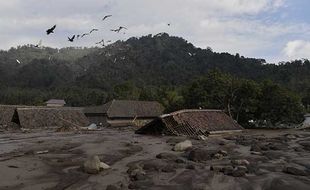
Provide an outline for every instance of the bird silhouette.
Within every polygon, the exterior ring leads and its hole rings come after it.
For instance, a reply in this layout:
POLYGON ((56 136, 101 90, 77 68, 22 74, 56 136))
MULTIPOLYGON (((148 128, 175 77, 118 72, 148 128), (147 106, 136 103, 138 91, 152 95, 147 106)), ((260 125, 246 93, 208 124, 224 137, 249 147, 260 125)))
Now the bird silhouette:
POLYGON ((103 17, 102 20, 103 21, 108 18, 112 16, 113 15, 107 15, 103 17))
POLYGON ((78 39, 81 35, 78 34, 76 37, 78 39))
POLYGON ((53 34, 56 27, 56 25, 54 25, 54 26, 50 28, 46 31, 47 35, 51 34, 52 32, 53 34))
POLYGON ((111 29, 111 31, 119 33, 122 29, 126 29, 127 31, 127 28, 122 26, 121 26, 117 29, 111 29))
POLYGON ((75 36, 74 34, 71 38, 69 37, 68 36, 68 41, 73 42, 75 37, 75 36))
POLYGON ((169 23, 166 25, 171 26, 171 24, 169 23))
POLYGON ((95 31, 97 31, 99 30, 95 28, 93 29, 88 33, 90 34, 95 31))
POLYGON ((89 33, 85 33, 81 35, 81 39, 82 38, 87 35, 89 35, 89 33))

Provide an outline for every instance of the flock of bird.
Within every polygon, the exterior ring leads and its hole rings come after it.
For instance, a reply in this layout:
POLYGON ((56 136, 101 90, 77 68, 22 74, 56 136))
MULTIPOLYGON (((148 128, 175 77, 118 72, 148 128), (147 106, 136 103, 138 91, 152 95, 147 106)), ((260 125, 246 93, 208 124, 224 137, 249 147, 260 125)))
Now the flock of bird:
MULTIPOLYGON (((94 32, 96 32, 100 30, 96 28, 94 28, 89 31, 89 32, 81 34, 75 34, 72 36, 67 38, 69 42, 74 42, 76 40, 80 38, 82 38, 91 34, 94 32)), ((115 29, 111 29, 110 31, 118 33, 122 31, 123 30, 128 30, 127 28, 123 26, 119 26, 119 27, 115 29)), ((46 34, 48 35, 53 34, 56 28, 56 24, 50 28, 46 30, 46 34)), ((105 41, 103 38, 101 41, 94 43, 97 45, 105 46, 105 41)), ((101 20, 103 21, 109 18, 110 17, 112 17, 112 15, 105 15, 101 20)), ((38 44, 35 45, 35 47, 40 47, 42 44, 42 40, 40 40, 38 44)), ((108 40, 107 43, 111 42, 111 40, 108 40)))

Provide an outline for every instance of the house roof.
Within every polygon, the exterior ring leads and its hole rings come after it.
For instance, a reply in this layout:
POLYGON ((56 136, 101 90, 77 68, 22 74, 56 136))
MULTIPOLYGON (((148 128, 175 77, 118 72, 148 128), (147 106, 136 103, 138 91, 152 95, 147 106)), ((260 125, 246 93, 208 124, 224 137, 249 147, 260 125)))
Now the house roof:
POLYGON ((83 114, 82 109, 76 108, 63 107, 59 108, 37 107, 26 107, 24 108, 16 108, 12 121, 18 124, 24 128, 33 128, 56 127, 69 126, 78 127, 83 127, 88 126, 89 122, 85 115, 83 114))
POLYGON ((65 100, 61 99, 51 99, 47 101, 44 103, 49 104, 60 104, 65 105, 66 104, 65 100))
POLYGON ((241 126, 221 110, 182 110, 175 112, 161 116, 155 120, 139 129, 136 133, 145 134, 159 134, 178 135, 195 136, 217 133, 232 131, 239 131, 243 129, 241 126))
POLYGON ((93 113, 98 114, 107 114, 109 118, 122 117, 128 118, 141 117, 156 117, 160 116, 163 112, 163 106, 159 103, 155 101, 143 101, 123 100, 113 100, 101 106, 88 107, 84 109, 84 113, 89 113, 89 114, 93 113))

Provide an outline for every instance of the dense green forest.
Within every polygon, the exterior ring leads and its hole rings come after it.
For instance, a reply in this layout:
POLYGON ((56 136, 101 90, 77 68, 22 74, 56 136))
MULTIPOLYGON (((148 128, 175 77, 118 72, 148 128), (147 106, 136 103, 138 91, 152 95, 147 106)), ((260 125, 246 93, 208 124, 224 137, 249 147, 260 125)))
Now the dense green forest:
POLYGON ((9 104, 41 105, 50 98, 62 98, 66 100, 69 106, 75 106, 98 105, 112 99, 156 100, 161 102, 165 107, 167 112, 183 108, 210 108, 223 109, 236 120, 243 124, 248 124, 248 120, 267 120, 274 124, 278 122, 296 123, 302 121, 302 115, 310 105, 310 60, 298 60, 276 64, 269 64, 263 59, 246 58, 237 54, 221 53, 213 52, 211 48, 202 49, 194 46, 182 38, 170 36, 164 32, 154 36, 150 35, 137 38, 131 38, 126 41, 118 41, 103 48, 69 48, 55 49, 47 47, 39 48, 29 45, 22 46, 5 51, 0 51, 0 104, 9 104))

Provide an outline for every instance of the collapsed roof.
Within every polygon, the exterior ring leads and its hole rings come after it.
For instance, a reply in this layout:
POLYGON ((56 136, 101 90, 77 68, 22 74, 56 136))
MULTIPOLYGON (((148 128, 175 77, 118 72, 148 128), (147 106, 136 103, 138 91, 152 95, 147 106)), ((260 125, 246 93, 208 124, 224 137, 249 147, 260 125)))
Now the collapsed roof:
POLYGON ((141 134, 161 135, 162 134, 170 135, 183 136, 197 137, 201 135, 215 134, 218 133, 231 132, 240 131, 244 129, 236 122, 222 111, 220 110, 182 110, 161 116, 136 131, 136 133, 141 134))

